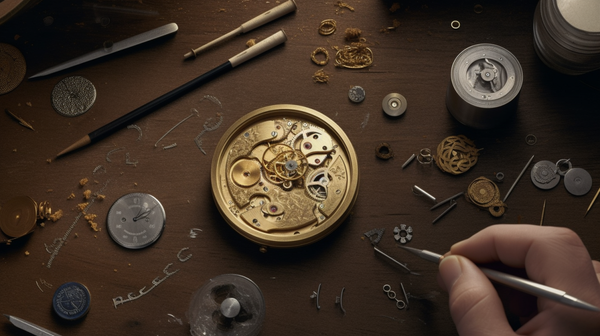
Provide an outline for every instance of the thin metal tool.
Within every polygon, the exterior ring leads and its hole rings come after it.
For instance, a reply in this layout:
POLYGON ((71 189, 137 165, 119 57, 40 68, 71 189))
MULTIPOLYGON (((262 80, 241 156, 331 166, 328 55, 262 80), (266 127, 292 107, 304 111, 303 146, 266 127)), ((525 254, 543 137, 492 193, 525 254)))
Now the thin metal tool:
POLYGON ((60 336, 60 335, 44 328, 36 325, 23 319, 10 315, 4 314, 5 318, 6 316, 10 322, 17 327, 34 335, 43 336, 60 336))
POLYGON ((319 299, 321 287, 321 283, 320 282, 318 288, 316 292, 314 290, 313 292, 310 296, 311 299, 316 299, 316 306, 317 310, 320 310, 321 307, 319 303, 319 299))
POLYGON ((505 196, 503 200, 503 202, 506 202, 507 199, 510 194, 522 176, 532 161, 535 155, 532 155, 532 156, 527 163, 515 181, 505 196))
POLYGON ((457 204, 457 202, 456 201, 452 199, 451 201, 451 205, 445 210, 437 217, 432 221, 432 224, 434 224, 443 217, 454 208, 457 204))
POLYGON ((460 192, 444 200, 439 202, 433 206, 430 210, 433 210, 437 208, 446 203, 456 199, 464 194, 464 192, 460 192))
POLYGON ((91 52, 47 69, 28 78, 30 79, 36 78, 49 75, 59 71, 63 70, 118 52, 167 35, 177 32, 178 28, 177 24, 173 23, 168 24, 140 34, 131 37, 113 44, 109 47, 104 47, 91 52))
POLYGON ((411 274, 415 275, 419 275, 421 274, 411 271, 406 265, 399 262, 385 253, 381 250, 378 247, 374 246, 374 251, 379 254, 383 256, 394 263, 407 271, 411 274))
POLYGON ((272 9, 246 22, 234 30, 202 46, 192 50, 184 55, 184 60, 193 57, 197 57, 202 52, 220 43, 243 33, 245 33, 274 20, 287 14, 296 11, 297 7, 295 2, 293 0, 289 0, 272 9))
POLYGON ((546 204, 546 200, 544 200, 542 211, 540 223, 540 226, 544 225, 543 224, 545 212, 546 204))
MULTIPOLYGON (((525 279, 479 266, 480 269, 489 279, 515 289, 538 297, 542 297, 567 305, 577 308, 591 311, 600 312, 600 308, 576 298, 563 291, 525 279)), ((439 264, 445 256, 429 251, 404 246, 400 246, 404 249, 428 261, 439 264)))
POLYGON ((590 210, 594 204, 596 200, 596 199, 600 193, 600 187, 594 197, 585 213, 584 218, 585 218, 590 210))
POLYGON ((424 196, 427 198, 435 204, 436 202, 436 198, 421 188, 416 185, 413 185, 412 190, 414 195, 415 194, 417 196, 424 196))

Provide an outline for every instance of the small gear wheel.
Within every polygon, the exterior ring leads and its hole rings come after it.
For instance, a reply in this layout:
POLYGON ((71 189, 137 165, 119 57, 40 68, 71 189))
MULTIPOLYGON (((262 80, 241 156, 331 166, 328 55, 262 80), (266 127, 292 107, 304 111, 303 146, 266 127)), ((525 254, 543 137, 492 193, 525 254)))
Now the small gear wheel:
POLYGON ((394 239, 402 244, 406 244, 407 242, 412 240, 412 236, 413 230, 411 226, 407 226, 406 224, 400 224, 400 227, 395 227, 393 230, 394 235, 394 239))

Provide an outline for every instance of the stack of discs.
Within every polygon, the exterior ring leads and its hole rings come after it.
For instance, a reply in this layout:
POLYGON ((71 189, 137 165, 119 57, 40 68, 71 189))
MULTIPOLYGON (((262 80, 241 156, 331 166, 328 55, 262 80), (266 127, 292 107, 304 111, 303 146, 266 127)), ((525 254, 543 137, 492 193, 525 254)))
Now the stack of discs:
POLYGON ((542 61, 548 66, 559 72, 570 75, 578 75, 600 69, 600 1, 578 0, 551 0, 539 2, 535 13, 533 29, 535 50, 542 61))

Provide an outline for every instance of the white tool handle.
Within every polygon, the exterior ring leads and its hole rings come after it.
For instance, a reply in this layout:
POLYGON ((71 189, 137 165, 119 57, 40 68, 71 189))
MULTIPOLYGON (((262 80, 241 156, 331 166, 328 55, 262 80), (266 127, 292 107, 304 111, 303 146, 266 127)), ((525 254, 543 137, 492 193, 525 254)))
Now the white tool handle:
POLYGON ((282 28, 281 30, 265 39, 253 46, 238 54, 229 59, 229 61, 233 67, 235 67, 256 56, 257 56, 278 45, 285 42, 287 40, 287 36, 282 28))
POLYGON ((296 10, 297 8, 296 4, 293 0, 289 0, 274 8, 256 17, 242 24, 240 27, 243 33, 245 33, 271 21, 283 16, 296 10))

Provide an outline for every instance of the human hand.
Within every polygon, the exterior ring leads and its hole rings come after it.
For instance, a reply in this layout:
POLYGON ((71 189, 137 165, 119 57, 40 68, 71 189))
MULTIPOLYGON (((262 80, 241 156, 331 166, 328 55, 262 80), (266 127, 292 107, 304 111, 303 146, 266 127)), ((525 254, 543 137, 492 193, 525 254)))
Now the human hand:
POLYGON ((460 336, 484 335, 600 335, 600 313, 574 308, 543 298, 528 297, 529 300, 537 300, 537 314, 527 321, 515 332, 508 322, 502 300, 490 281, 474 263, 480 264, 498 262, 514 268, 525 269, 528 278, 533 281, 562 290, 573 296, 600 308, 600 262, 591 260, 589 253, 578 236, 571 230, 564 228, 527 225, 493 225, 467 239, 452 246, 450 252, 440 263, 438 280, 441 286, 449 292, 449 303, 452 317, 460 336))

